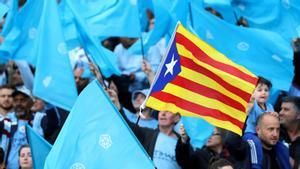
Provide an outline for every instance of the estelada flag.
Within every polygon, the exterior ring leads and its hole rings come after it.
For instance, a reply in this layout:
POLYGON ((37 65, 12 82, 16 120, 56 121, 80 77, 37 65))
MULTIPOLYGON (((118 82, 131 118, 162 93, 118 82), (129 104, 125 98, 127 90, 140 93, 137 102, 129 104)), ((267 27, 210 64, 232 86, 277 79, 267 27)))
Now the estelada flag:
POLYGON ((241 135, 246 117, 246 107, 255 88, 258 79, 255 75, 245 68, 235 63, 211 46, 187 30, 180 24, 178 24, 168 46, 168 51, 161 64, 151 88, 146 101, 146 106, 161 111, 169 111, 175 113, 179 113, 184 116, 190 116, 202 118, 213 125, 219 127, 229 130, 241 135))

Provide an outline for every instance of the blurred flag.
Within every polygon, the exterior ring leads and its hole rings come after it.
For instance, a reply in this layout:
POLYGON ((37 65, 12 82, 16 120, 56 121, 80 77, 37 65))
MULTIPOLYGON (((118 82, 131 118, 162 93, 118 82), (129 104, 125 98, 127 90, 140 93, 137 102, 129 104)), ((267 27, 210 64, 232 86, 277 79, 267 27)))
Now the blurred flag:
POLYGON ((52 147, 46 140, 39 135, 28 125, 26 125, 26 130, 27 136, 31 150, 32 157, 33 163, 33 168, 38 169, 42 169, 44 166, 46 158, 48 155, 52 147))
POLYGON ((18 11, 18 0, 12 0, 11 3, 12 3, 9 9, 6 17, 5 20, 1 34, 4 38, 6 36, 13 26, 14 22, 14 17, 15 19, 16 14, 18 11))
MULTIPOLYGON (((87 29, 93 37, 108 37, 112 36, 123 37, 140 37, 141 31, 139 17, 137 4, 137 0, 111 0, 107 1, 99 0, 88 1, 84 0, 69 0, 69 5, 71 5, 76 12, 83 18, 86 24, 87 29)), ((66 4, 66 0, 62 0, 60 4, 60 10, 64 26, 66 36, 66 40, 70 41, 77 38, 75 25, 72 12, 70 12, 68 7, 66 4)))
POLYGON ((238 16, 243 16, 248 22, 250 27, 262 29, 276 32, 285 38, 289 43, 294 38, 300 36, 300 10, 299 5, 300 7, 300 1, 294 0, 277 0, 271 1, 249 0, 233 0, 232 4, 238 16))
POLYGON ((120 71, 117 65, 117 58, 114 53, 103 47, 99 41, 98 42, 97 38, 92 36, 89 29, 87 29, 86 23, 83 19, 75 9, 72 3, 68 0, 66 1, 69 8, 70 8, 74 16, 74 20, 76 27, 77 33, 78 31, 79 40, 84 49, 88 52, 91 59, 94 63, 100 67, 101 72, 105 77, 109 77, 113 74, 120 75, 120 71))
POLYGON ((188 31, 180 24, 178 24, 176 31, 172 40, 169 44, 169 48, 168 53, 165 59, 161 64, 161 68, 156 77, 155 81, 152 85, 150 93, 147 99, 146 106, 150 107, 156 110, 167 110, 175 113, 178 112, 184 116, 200 117, 214 125, 234 132, 241 135, 246 115, 246 106, 256 85, 257 77, 245 68, 231 61, 224 55, 188 31))
POLYGON ((70 113, 55 143, 46 160, 45 169, 62 168, 86 168, 131 169, 154 169, 153 164, 146 152, 117 110, 112 103, 105 92, 100 85, 97 80, 93 80, 83 91, 80 95, 70 113))
POLYGON ((194 18, 194 29, 198 36, 231 59, 236 63, 245 67, 255 74, 266 78, 272 82, 274 89, 288 90, 290 86, 293 76, 293 66, 292 62, 293 56, 293 51, 290 44, 278 34, 273 32, 251 28, 239 27, 225 22, 206 11, 197 9, 192 7, 192 10, 194 18))
POLYGON ((200 118, 195 117, 183 116, 181 118, 182 125, 183 124, 188 136, 189 136, 191 145, 195 148, 202 148, 206 143, 209 138, 212 134, 214 130, 215 127, 206 121, 200 118))
POLYGON ((0 47, 0 55, 6 59, 19 60, 25 60, 34 65, 36 64, 36 45, 35 41, 38 33, 37 28, 39 24, 43 8, 44 1, 27 0, 25 4, 15 16, 11 30, 7 34, 4 41, 0 47))
POLYGON ((39 33, 37 39, 37 49, 38 49, 36 54, 37 60, 34 83, 33 92, 34 95, 54 105, 67 110, 71 109, 77 97, 77 91, 74 77, 68 55, 68 51, 66 45, 63 35, 61 24, 58 13, 56 0, 47 0, 42 7, 43 11, 41 15, 41 20, 37 29, 39 33))
POLYGON ((5 5, 2 3, 0 3, 0 18, 4 18, 3 17, 9 10, 9 8, 5 5))

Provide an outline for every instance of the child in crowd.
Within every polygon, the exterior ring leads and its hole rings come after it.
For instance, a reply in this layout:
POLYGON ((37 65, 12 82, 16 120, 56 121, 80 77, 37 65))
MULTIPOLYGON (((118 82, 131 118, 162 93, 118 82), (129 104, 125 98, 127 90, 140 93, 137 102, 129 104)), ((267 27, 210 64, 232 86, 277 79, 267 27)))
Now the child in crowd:
POLYGON ((249 144, 251 148, 251 161, 253 168, 261 168, 263 162, 262 159, 257 157, 263 154, 263 153, 261 141, 258 138, 256 134, 256 125, 258 117, 262 114, 266 112, 274 112, 274 108, 271 104, 267 103, 270 93, 270 89, 272 85, 270 81, 262 77, 259 77, 256 88, 252 96, 250 103, 249 102, 247 113, 248 111, 248 117, 247 117, 245 129, 243 139, 247 141, 248 141, 249 144))

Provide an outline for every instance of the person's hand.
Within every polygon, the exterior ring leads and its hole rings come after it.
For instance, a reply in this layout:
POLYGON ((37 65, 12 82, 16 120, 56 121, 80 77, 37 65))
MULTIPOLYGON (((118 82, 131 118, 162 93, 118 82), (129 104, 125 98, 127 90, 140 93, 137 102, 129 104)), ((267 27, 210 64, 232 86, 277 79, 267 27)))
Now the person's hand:
POLYGON ((142 64, 142 68, 143 72, 147 75, 148 79, 148 80, 150 84, 151 85, 154 80, 154 76, 155 76, 154 72, 153 72, 150 64, 147 60, 143 59, 142 64))
POLYGON ((180 128, 179 133, 180 134, 182 143, 187 143, 188 139, 188 136, 187 135, 184 127, 183 124, 180 124, 180 128))
POLYGON ((109 89, 110 88, 106 89, 106 91, 109 96, 111 100, 117 108, 119 111, 121 109, 121 105, 119 101, 118 96, 115 90, 109 89))
POLYGON ((255 98, 254 95, 252 95, 248 104, 247 105, 246 110, 247 116, 249 114, 252 109, 254 105, 255 98))
POLYGON ((149 75, 148 74, 152 73, 152 69, 150 63, 145 59, 143 59, 142 62, 142 70, 145 74, 149 75))

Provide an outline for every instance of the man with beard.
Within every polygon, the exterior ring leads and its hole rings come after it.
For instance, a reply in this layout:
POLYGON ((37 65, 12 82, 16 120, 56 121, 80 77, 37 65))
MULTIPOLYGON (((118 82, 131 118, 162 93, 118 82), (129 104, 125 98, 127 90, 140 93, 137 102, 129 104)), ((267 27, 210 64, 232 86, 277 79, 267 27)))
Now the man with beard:
MULTIPOLYGON (((259 168, 264 169, 291 169, 290 163, 289 162, 289 158, 288 149, 283 143, 279 141, 279 137, 280 125, 278 116, 276 116, 276 113, 272 112, 267 112, 259 116, 257 123, 256 130, 258 137, 261 141, 263 150, 263 154, 257 154, 257 158, 262 158, 263 160, 262 166, 259 166, 259 168)), ((251 158, 256 157, 255 152, 251 150, 251 158)), ((251 159, 252 161, 256 159, 251 159)), ((251 142, 248 143, 251 144, 251 142)))
POLYGON ((18 152, 21 146, 27 144, 28 144, 28 142, 26 136, 25 127, 28 122, 32 117, 31 110, 32 105, 33 107, 33 102, 32 98, 31 93, 27 88, 23 87, 22 88, 18 88, 14 91, 12 95, 13 97, 13 102, 14 114, 17 119, 17 123, 12 125, 10 133, 9 133, 11 137, 10 140, 8 148, 7 161, 7 169, 14 169, 19 168, 18 159, 18 152))
POLYGON ((281 111, 279 113, 280 123, 282 128, 281 129, 281 138, 286 142, 289 144, 289 151, 291 159, 291 163, 293 167, 293 169, 299 169, 300 167, 300 97, 294 97, 290 96, 282 99, 281 107, 281 111))
POLYGON ((16 119, 13 113, 11 112, 13 107, 13 99, 12 94, 14 90, 13 88, 7 85, 2 85, 4 86, 0 86, 0 127, 1 131, 0 140, 0 145, 2 149, 3 147, 4 153, 4 158, 7 152, 9 140, 9 134, 11 130, 11 126, 13 122, 14 123, 16 124, 16 119))

